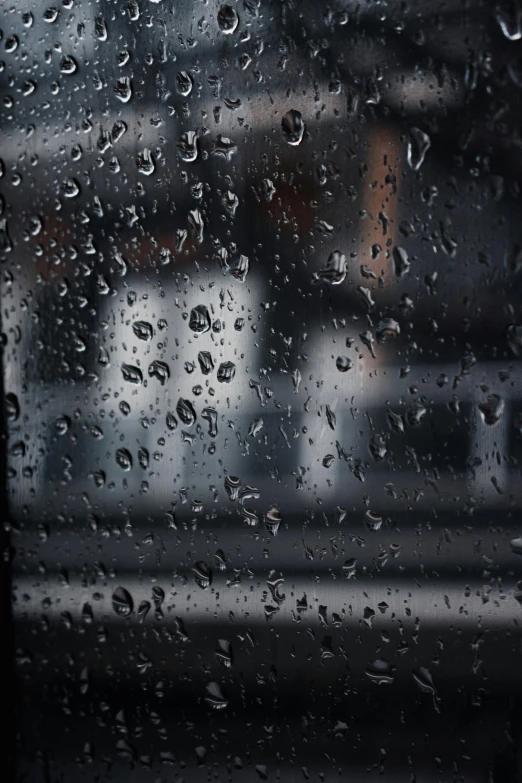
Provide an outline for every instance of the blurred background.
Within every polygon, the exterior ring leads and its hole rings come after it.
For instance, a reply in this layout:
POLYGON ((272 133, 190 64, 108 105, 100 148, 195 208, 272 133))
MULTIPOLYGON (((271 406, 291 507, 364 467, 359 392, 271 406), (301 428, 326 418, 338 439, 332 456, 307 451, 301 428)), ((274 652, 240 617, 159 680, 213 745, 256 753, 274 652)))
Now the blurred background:
POLYGON ((510 783, 522 780, 522 211, 522 8, 516 0, 372 1, 247 0, 225 4, 211 0, 67 0, 0 3, 1 164, 0 237, 2 343, 5 675, 13 695, 5 746, 11 777, 23 781, 352 781, 510 783))

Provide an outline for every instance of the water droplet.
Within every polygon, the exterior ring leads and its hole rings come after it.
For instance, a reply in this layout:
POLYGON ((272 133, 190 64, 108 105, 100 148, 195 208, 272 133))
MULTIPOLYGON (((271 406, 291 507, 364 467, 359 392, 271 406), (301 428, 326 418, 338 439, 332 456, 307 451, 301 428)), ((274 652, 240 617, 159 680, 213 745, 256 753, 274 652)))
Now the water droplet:
POLYGON ((7 37, 5 41, 5 52, 10 53, 15 52, 18 47, 19 43, 19 39, 16 35, 12 35, 7 37))
POLYGON ((176 409, 178 416, 184 425, 191 426, 195 422, 196 418, 196 414, 191 402, 186 399, 180 398, 177 404, 176 409))
POLYGON ((507 338, 508 346, 515 356, 522 358, 522 325, 513 325, 508 326, 506 334, 507 338))
POLYGON ((229 161, 230 161, 237 151, 237 144, 229 138, 219 134, 213 148, 212 153, 229 161))
POLYGON ((131 594, 124 588, 120 585, 112 595, 112 606, 115 613, 123 617, 127 617, 133 612, 134 604, 131 594))
POLYGON ((380 462, 385 458, 387 451, 386 441, 384 439, 382 435, 374 434, 371 439, 369 448, 372 455, 376 462, 380 462))
POLYGON ((375 617, 375 611, 370 607, 365 607, 364 610, 363 615, 363 619, 365 623, 368 628, 372 628, 373 621, 375 617))
POLYGON ((389 684, 393 683, 394 677, 394 668, 386 659, 376 659, 368 664, 365 670, 366 675, 374 682, 379 685, 384 684, 389 684))
POLYGON ((210 316, 207 307, 204 305, 199 305, 191 310, 189 321, 189 326, 192 331, 199 334, 204 333, 209 331, 211 326, 210 316))
POLYGON ((63 189, 64 196, 67 198, 74 198, 80 194, 80 185, 75 179, 71 178, 64 182, 63 189))
POLYGON ((282 517, 278 509, 273 507, 265 514, 265 525, 267 530, 272 536, 276 536, 278 532, 282 519, 282 517))
POLYGON ((415 171, 419 170, 424 161, 427 152, 431 145, 431 141, 429 136, 418 128, 414 127, 410 129, 410 134, 407 147, 407 160, 411 169, 415 171))
POLYGON ((55 421, 55 430, 58 435, 62 436, 66 434, 70 428, 71 424, 70 418, 64 415, 59 417, 55 421))
POLYGON ((415 402, 408 406, 406 413, 406 420, 409 425, 415 427, 420 426, 425 415, 426 415, 427 411, 426 407, 422 403, 418 402, 415 402))
POLYGON ((127 124, 122 120, 117 120, 113 125, 111 133, 112 143, 114 144, 118 142, 120 138, 124 135, 127 130, 127 124))
POLYGON ((249 258, 244 255, 240 255, 237 259, 230 264, 228 268, 231 275, 235 278, 241 282, 244 282, 246 278, 249 271, 250 265, 249 258))
POLYGON ((132 457, 130 453, 127 449, 123 448, 116 449, 115 457, 117 464, 125 471, 129 471, 132 467, 133 462, 132 457))
POLYGON ((336 250, 330 254, 326 266, 314 274, 312 282, 316 283, 322 280, 332 285, 337 285, 341 283, 345 280, 347 271, 345 255, 336 250))
POLYGON ((177 429, 178 423, 176 418, 173 413, 169 411, 166 415, 166 424, 167 428, 171 431, 173 431, 177 429))
POLYGON ((217 15, 217 20, 219 28, 224 34, 230 34, 234 33, 238 26, 239 22, 239 18, 237 12, 229 5, 222 5, 217 15))
POLYGON ((125 76, 118 79, 114 87, 114 94, 121 102, 125 103, 129 102, 132 96, 132 86, 130 78, 125 76))
POLYGON ((6 418, 9 423, 15 423, 19 417, 20 413, 20 409, 18 400, 17 396, 13 393, 7 393, 5 396, 5 412, 6 418))
POLYGON ((106 24, 103 17, 97 16, 95 19, 94 25, 95 35, 98 40, 102 42, 106 41, 108 36, 106 24))
POLYGON ((182 134, 177 144, 178 152, 181 159, 185 162, 194 162, 198 156, 198 149, 197 136, 194 131, 189 131, 182 134))
POLYGON ((400 327, 397 321, 391 318, 384 318, 379 323, 376 330, 377 343, 382 344, 388 337, 395 337, 400 334, 400 327))
POLYGON ((226 475, 224 482, 224 486, 230 500, 234 502, 238 499, 239 491, 241 486, 241 482, 239 478, 234 476, 226 475))
POLYGON ((121 369, 124 380, 130 383, 138 385, 142 384, 143 380, 143 376, 141 370, 137 367, 127 364, 123 364, 121 369))
POLYGON ((193 86, 193 81, 190 75, 186 71, 182 71, 177 74, 177 89, 180 95, 187 97, 191 93, 193 86))
POLYGON ((238 196, 229 190, 224 193, 222 197, 221 202, 224 208, 231 217, 234 217, 237 209, 239 205, 239 200, 238 196))
POLYGON ((228 700, 224 696, 219 685, 215 682, 211 682, 206 687, 207 694, 205 698, 206 702, 214 709, 220 710, 226 708, 228 704, 228 700))
POLYGON ((383 520, 382 516, 375 513, 368 509, 365 514, 365 521, 368 529, 374 532, 379 530, 382 526, 383 520))
POLYGON ((150 365, 148 370, 149 377, 153 377, 160 381, 163 386, 170 377, 170 370, 167 364, 159 360, 154 360, 150 365))
POLYGON ((501 418, 504 412, 505 406, 504 400, 498 394, 492 394, 478 404, 478 408, 485 424, 491 426, 497 423, 501 418))
POLYGON ((26 97, 32 94, 36 90, 36 86, 37 86, 35 82, 31 80, 28 80, 23 83, 22 88, 22 94, 26 97))
POLYGON ((147 616, 151 608, 151 602, 144 600, 142 600, 139 605, 137 613, 138 615, 138 622, 143 623, 147 616))
POLYGON ((224 383, 228 383, 232 381, 235 375, 236 369, 236 365, 229 361, 220 364, 217 373, 217 381, 224 383))
POLYGON ((293 146, 296 146, 300 144, 304 136, 305 126, 301 113, 297 110, 291 109, 283 116, 281 124, 283 133, 288 143, 293 146))
POLYGON ((198 355, 198 361, 200 366, 201 372, 205 375, 211 374, 214 368, 214 364, 210 353, 206 351, 201 351, 198 355))
POLYGON ((132 326, 134 334, 140 339, 144 341, 150 341, 153 336, 153 327, 149 322, 145 321, 135 321, 132 326))
POLYGON ((67 55, 62 58, 60 65, 60 71, 65 74, 69 75, 75 73, 77 69, 77 65, 76 61, 73 56, 67 55))
POLYGON ((192 568, 195 578, 195 580, 198 586, 203 589, 207 589, 211 585, 212 581, 212 573, 210 567, 203 561, 198 561, 192 568))
POLYGON ((328 424, 332 430, 335 430, 336 424, 336 418, 335 414, 332 410, 329 405, 326 405, 326 416, 328 424))
POLYGON ((230 642, 226 640, 219 639, 217 643, 217 647, 215 653, 216 657, 226 668, 230 668, 232 665, 232 648, 230 642))
POLYGON ((395 274, 399 277, 401 277, 409 271, 410 265, 408 255, 405 249, 399 246, 395 246, 393 250, 392 254, 394 265, 395 274))
POLYGON ((153 157, 149 149, 145 148, 142 152, 138 153, 137 158, 137 165, 138 171, 142 174, 146 176, 150 176, 155 170, 155 165, 153 157))
POLYGON ((357 560, 355 558, 351 558, 346 560, 342 568, 342 572, 344 577, 348 579, 354 578, 356 571, 357 560))
POLYGON ((189 211, 188 216, 188 221, 191 232, 195 239, 198 244, 201 244, 203 242, 204 234, 204 222, 202 214, 199 209, 194 209, 189 211))
POLYGON ((518 8, 514 3, 511 13, 507 8, 497 8, 496 18, 505 37, 510 41, 519 41, 522 37, 522 9, 518 8))
POLYGON ((343 373, 349 371, 353 366, 353 361, 349 358, 345 356, 338 356, 336 360, 336 366, 338 371, 343 373))

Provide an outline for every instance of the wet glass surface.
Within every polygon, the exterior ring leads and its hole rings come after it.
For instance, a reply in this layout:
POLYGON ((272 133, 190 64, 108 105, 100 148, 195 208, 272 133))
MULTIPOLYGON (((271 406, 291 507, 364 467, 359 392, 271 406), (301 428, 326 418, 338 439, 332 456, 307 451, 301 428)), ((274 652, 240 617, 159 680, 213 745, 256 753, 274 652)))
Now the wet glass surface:
POLYGON ((7 433, 4 471, 5 583, 12 594, 16 726, 13 741, 17 779, 27 781, 389 781, 503 783, 522 780, 522 515, 522 197, 522 6, 478 0, 360 2, 147 0, 38 3, 1 3, 0 251, 4 418, 7 433))

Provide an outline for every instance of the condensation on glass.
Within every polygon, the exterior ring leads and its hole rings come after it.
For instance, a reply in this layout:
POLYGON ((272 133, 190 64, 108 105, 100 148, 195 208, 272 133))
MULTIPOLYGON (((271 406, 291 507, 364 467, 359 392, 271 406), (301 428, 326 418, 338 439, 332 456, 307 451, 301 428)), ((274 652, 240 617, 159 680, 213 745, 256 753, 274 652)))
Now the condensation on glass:
POLYGON ((520 712, 522 695, 522 230, 522 6, 515 0, 381 0, 247 0, 224 4, 210 0, 22 0, 1 5, 0 259, 5 439, 5 553, 10 569, 16 682, 16 769, 20 780, 139 781, 386 781, 509 783, 522 779, 520 712))

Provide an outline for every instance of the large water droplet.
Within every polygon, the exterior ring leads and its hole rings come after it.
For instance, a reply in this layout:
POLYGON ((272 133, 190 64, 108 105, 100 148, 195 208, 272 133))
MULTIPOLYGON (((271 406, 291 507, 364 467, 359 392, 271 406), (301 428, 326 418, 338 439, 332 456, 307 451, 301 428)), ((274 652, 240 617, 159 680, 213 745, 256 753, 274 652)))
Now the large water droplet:
POLYGON ((234 378, 236 370, 236 365, 232 362, 228 361, 220 364, 217 373, 217 381, 224 383, 229 383, 234 378))
POLYGON ((497 11, 496 18, 505 37, 510 41, 519 41, 522 37, 522 9, 513 4, 512 12, 509 12, 507 8, 499 8, 497 11))
POLYGON ((204 305, 199 305, 191 310, 189 321, 189 326, 192 331, 199 334, 209 331, 211 326, 210 316, 207 307, 204 305))
POLYGON ((278 509, 273 507, 265 514, 265 525, 267 530, 272 536, 276 536, 278 532, 282 519, 282 517, 278 509))
POLYGON ((234 33, 238 26, 239 18, 237 13, 234 8, 229 5, 222 5, 217 15, 217 20, 219 28, 224 34, 230 34, 234 33))
POLYGON ((125 76, 118 79, 114 87, 114 94, 121 102, 125 103, 129 102, 132 96, 132 86, 130 78, 125 76))
POLYGON ((117 463, 123 470, 128 471, 132 468, 133 461, 130 452, 124 448, 120 448, 116 450, 115 458, 117 463))
POLYGON ((176 406, 176 412, 181 421, 187 426, 191 426, 195 422, 196 418, 196 414, 191 402, 186 399, 180 398, 176 406))
POLYGON ((170 376, 170 370, 167 364, 159 360, 154 360, 150 365, 148 369, 148 373, 150 377, 153 377, 160 381, 163 386, 170 376))
POLYGON ((177 143, 178 152, 181 159, 185 162, 191 162, 195 161, 198 155, 197 134, 193 131, 184 132, 177 143))
POLYGON ((407 151, 407 160, 410 167, 415 171, 419 170, 424 161, 427 151, 431 145, 431 141, 429 136, 418 128, 414 127, 410 129, 410 136, 408 140, 407 151))
POLYGON ((152 154, 148 148, 145 148, 142 152, 138 153, 137 158, 137 165, 138 171, 142 174, 146 176, 150 176, 155 170, 155 165, 154 160, 152 154))
POLYGON ((346 256, 337 250, 334 250, 329 257, 326 266, 314 273, 312 282, 316 283, 320 281, 324 281, 332 285, 339 285, 345 280, 347 271, 346 264, 346 256))
POLYGON ((144 341, 150 341, 153 336, 153 327, 149 322, 145 321, 136 321, 133 325, 133 331, 136 336, 140 339, 144 341))
POLYGON ((177 78, 176 80, 178 93, 185 97, 187 97, 191 93, 193 85, 193 81, 191 76, 186 71, 182 71, 177 74, 177 78))
POLYGON ((365 670, 365 672, 369 679, 378 684, 391 684, 394 679, 394 669, 390 663, 384 659, 376 659, 368 664, 365 670))
POLYGON ((70 75, 74 73, 77 69, 77 65, 76 61, 72 55, 65 55, 62 59, 60 63, 60 70, 63 74, 70 75))
POLYGON ((192 568, 195 578, 196 583, 203 589, 207 589, 211 585, 212 581, 212 572, 209 566, 203 561, 198 561, 192 568))
POLYGON ((112 606, 115 613, 123 617, 127 617, 133 612, 134 604, 131 594, 124 588, 120 585, 112 595, 112 606))
POLYGON ((206 687, 207 694, 205 699, 211 708, 220 710, 226 708, 228 704, 228 700, 224 696, 219 685, 215 682, 211 682, 206 687))
POLYGON ((301 114, 298 110, 291 109, 283 116, 281 124, 283 133, 288 143, 293 146, 299 145, 302 141, 305 129, 305 125, 301 114))
POLYGON ((505 404, 503 399, 498 394, 492 394, 478 404, 478 408, 485 424, 491 426, 497 423, 501 418, 504 412, 505 404))
POLYGON ((128 382, 133 384, 140 385, 143 381, 143 374, 139 368, 128 364, 122 364, 122 373, 124 380, 128 382))

